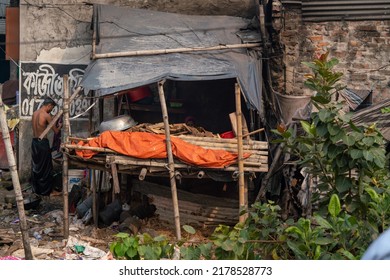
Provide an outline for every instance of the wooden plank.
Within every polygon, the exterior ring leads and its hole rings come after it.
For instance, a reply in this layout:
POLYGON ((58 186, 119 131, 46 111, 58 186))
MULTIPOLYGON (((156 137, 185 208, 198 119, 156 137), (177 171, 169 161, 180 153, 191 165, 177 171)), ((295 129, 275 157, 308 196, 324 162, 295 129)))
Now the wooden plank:
MULTIPOLYGON (((236 112, 232 112, 234 113, 230 113, 229 116, 233 131, 237 138, 238 133, 237 120, 236 112)), ((242 134, 248 134, 249 132, 247 125, 247 123, 244 115, 241 115, 242 127, 242 134)))
POLYGON ((114 163, 112 163, 111 166, 111 171, 113 178, 113 188, 114 194, 119 194, 120 192, 119 180, 118 178, 117 165, 114 163))

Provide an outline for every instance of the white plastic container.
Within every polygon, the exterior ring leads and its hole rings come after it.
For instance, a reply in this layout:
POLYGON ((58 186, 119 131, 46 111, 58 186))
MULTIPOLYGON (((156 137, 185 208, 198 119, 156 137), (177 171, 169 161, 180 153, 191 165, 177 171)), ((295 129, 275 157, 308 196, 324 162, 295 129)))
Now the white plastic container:
POLYGON ((68 172, 68 191, 69 193, 72 189, 73 185, 79 184, 81 181, 81 180, 85 178, 86 173, 84 169, 69 169, 68 172))

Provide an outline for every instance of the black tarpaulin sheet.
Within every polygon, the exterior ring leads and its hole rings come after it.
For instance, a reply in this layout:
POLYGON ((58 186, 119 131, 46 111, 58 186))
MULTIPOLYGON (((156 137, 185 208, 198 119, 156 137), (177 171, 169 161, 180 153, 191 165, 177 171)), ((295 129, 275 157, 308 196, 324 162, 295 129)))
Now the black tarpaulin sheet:
MULTIPOLYGON (((95 90, 98 96, 108 95, 119 91, 153 83, 163 79, 167 79, 183 81, 210 80, 233 78, 237 78, 249 104, 252 108, 260 109, 261 99, 261 61, 260 52, 243 48, 236 49, 183 53, 179 53, 96 59, 90 63, 85 72, 81 85, 86 91, 95 90)), ((259 36, 255 30, 248 29, 250 22, 246 19, 228 16, 198 16, 177 14, 106 5, 96 5, 94 10, 97 29, 97 42, 96 53, 100 54, 117 52, 202 47, 210 47, 222 45, 241 44, 242 42, 238 35, 244 32, 247 38, 252 38, 252 42, 259 41, 259 36), (252 33, 252 37, 247 35, 252 33)))

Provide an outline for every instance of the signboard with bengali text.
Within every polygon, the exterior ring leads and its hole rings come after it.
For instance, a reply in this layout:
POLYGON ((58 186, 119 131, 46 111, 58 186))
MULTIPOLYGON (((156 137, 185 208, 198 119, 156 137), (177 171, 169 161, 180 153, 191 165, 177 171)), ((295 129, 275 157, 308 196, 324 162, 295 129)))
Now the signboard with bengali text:
MULTIPOLYGON (((22 62, 20 66, 20 92, 19 97, 20 113, 20 117, 24 119, 30 119, 34 111, 40 108, 45 98, 48 97, 52 98, 58 105, 52 110, 52 115, 55 115, 62 106, 63 102, 63 75, 68 73, 69 79, 70 96, 79 84, 83 76, 86 65, 59 64, 28 62, 22 62)), ((85 93, 78 96, 70 105, 70 117, 79 115, 86 111, 90 104, 90 100, 85 98, 85 93)), ((87 113, 85 116, 81 116, 80 119, 87 118, 87 113)))

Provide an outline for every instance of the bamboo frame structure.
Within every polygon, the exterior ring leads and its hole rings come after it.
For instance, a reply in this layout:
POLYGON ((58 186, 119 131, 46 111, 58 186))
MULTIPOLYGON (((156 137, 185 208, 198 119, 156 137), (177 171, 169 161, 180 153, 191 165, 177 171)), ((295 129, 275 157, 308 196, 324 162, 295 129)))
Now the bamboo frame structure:
MULTIPOLYGON (((198 166, 192 166, 186 163, 173 158, 169 125, 168 113, 163 86, 165 81, 158 82, 158 90, 163 120, 168 159, 168 163, 165 159, 141 159, 119 154, 112 149, 100 147, 92 147, 70 144, 68 140, 77 141, 87 141, 94 138, 82 138, 69 136, 66 142, 62 145, 65 150, 89 150, 107 154, 101 157, 96 157, 96 160, 90 159, 81 159, 76 156, 69 155, 71 163, 81 167, 111 172, 114 184, 113 191, 113 199, 115 193, 119 193, 118 173, 130 174, 138 176, 139 180, 143 180, 147 174, 159 176, 163 173, 165 177, 168 173, 170 179, 173 210, 175 225, 176 237, 179 241, 181 237, 180 216, 176 185, 176 180, 180 180, 182 177, 191 175, 184 175, 189 169, 197 173, 190 178, 200 178, 207 177, 206 168, 198 166), (157 174, 152 174, 152 170, 157 170, 157 174)), ((256 141, 249 138, 249 135, 260 132, 264 129, 259 129, 246 134, 244 140, 243 130, 241 104, 241 90, 237 82, 235 86, 237 133, 237 139, 230 139, 206 137, 201 137, 185 135, 176 136, 192 144, 200 146, 207 149, 224 150, 238 154, 238 163, 216 170, 233 172, 232 178, 239 180, 239 222, 244 222, 247 217, 247 211, 241 212, 248 209, 248 202, 247 183, 249 177, 244 174, 251 174, 258 172, 268 172, 268 143, 263 141, 256 141), (244 153, 250 153, 251 155, 244 158, 244 153)), ((96 188, 100 188, 101 184, 101 180, 97 183, 94 175, 92 187, 94 195, 93 200, 93 206, 95 226, 97 226, 98 213, 96 199, 99 199, 99 191, 96 196, 96 188)))
POLYGON ((224 50, 228 49, 247 48, 261 47, 261 43, 245 43, 243 44, 232 44, 222 45, 207 47, 181 48, 167 49, 145 50, 133 51, 118 52, 110 53, 98 54, 94 51, 92 54, 92 59, 112 58, 121 57, 139 56, 152 55, 168 54, 173 53, 196 52, 203 51, 224 50))
POLYGON ((239 212, 240 210, 239 223, 244 223, 248 216, 248 208, 247 187, 245 183, 244 167, 243 152, 243 145, 242 122, 241 99, 241 91, 240 87, 237 82, 235 85, 235 94, 236 108, 237 130, 237 142, 238 158, 239 180, 239 212), (244 214, 241 215, 241 210, 245 210, 244 214))
MULTIPOLYGON (((62 176, 63 182, 63 210, 64 220, 63 227, 64 237, 66 240, 69 236, 69 213, 68 196, 69 196, 68 192, 69 182, 68 178, 69 178, 68 174, 69 168, 68 169, 69 163, 67 153, 63 153, 63 178, 62 176)), ((64 121, 63 138, 63 142, 66 143, 70 140, 68 138, 70 129, 69 112, 69 90, 68 75, 63 75, 63 107, 64 121)))
POLYGON ((22 237, 22 241, 25 255, 25 259, 29 260, 33 260, 33 255, 30 244, 27 226, 27 222, 25 213, 24 208, 24 201, 19 179, 16 163, 15 157, 13 151, 8 127, 5 113, 4 104, 2 98, 2 86, 0 83, 0 122, 1 130, 6 152, 13 185, 15 194, 17 207, 20 221, 20 226, 22 237))
MULTIPOLYGON (((47 134, 63 113, 63 109, 60 109, 58 113, 56 115, 48 125, 44 131, 43 131, 39 137, 39 139, 43 139, 47 134)), ((82 89, 81 87, 78 87, 69 99, 69 104, 78 96, 82 89)))
POLYGON ((165 80, 158 82, 158 89, 160 101, 163 117, 166 139, 166 143, 168 158, 168 164, 171 189, 173 205, 173 209, 175 222, 175 226, 176 236, 177 240, 181 240, 181 231, 179 211, 176 184, 175 171, 175 167, 173 157, 171 141, 170 136, 169 123, 168 114, 163 86, 165 82, 165 80))

